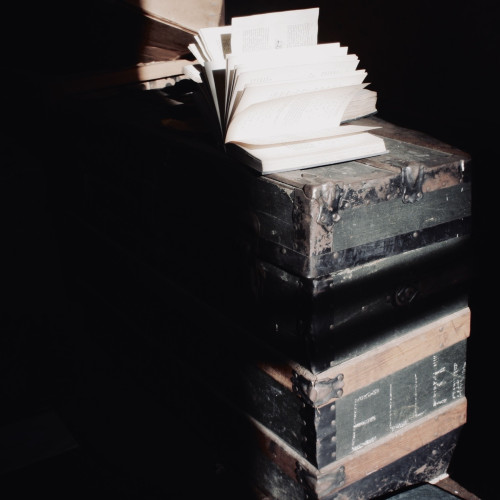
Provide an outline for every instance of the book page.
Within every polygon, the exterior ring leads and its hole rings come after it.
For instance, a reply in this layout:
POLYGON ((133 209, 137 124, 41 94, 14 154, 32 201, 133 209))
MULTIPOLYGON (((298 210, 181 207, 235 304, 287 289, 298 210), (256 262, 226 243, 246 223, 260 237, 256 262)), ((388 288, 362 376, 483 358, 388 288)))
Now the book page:
POLYGON ((253 53, 239 54, 228 54, 226 58, 226 69, 230 82, 233 78, 236 67, 244 67, 245 71, 283 67, 299 64, 304 64, 325 63, 336 58, 346 57, 352 59, 358 59, 355 54, 347 55, 347 47, 343 47, 336 43, 330 44, 323 44, 312 46, 297 47, 280 50, 273 50, 258 54, 253 53))
POLYGON ((204 60, 209 60, 210 58, 204 47, 203 48, 203 43, 201 39, 198 35, 195 35, 194 37, 195 43, 198 49, 201 53, 204 60))
POLYGON ((200 73, 200 71, 192 64, 188 64, 184 66, 183 67, 183 73, 189 78, 195 82, 199 84, 203 83, 202 82, 202 79, 200 73))
POLYGON ((234 107, 230 110, 231 116, 225 120, 230 121, 233 117, 253 104, 268 101, 275 99, 292 95, 338 87, 342 87, 362 84, 366 76, 366 72, 361 70, 352 72, 344 73, 335 77, 323 78, 318 75, 310 78, 306 77, 303 79, 292 81, 278 81, 271 84, 262 84, 246 85, 243 90, 237 93, 238 98, 235 100, 234 107))
POLYGON ((345 110, 351 99, 365 84, 361 84, 293 95, 251 105, 233 118, 229 125, 226 134, 225 142, 232 142, 261 145, 303 140, 333 135, 340 124, 345 110))
POLYGON ((233 53, 227 55, 228 63, 228 70, 232 70, 236 64, 253 64, 256 68, 271 67, 276 63, 283 65, 289 65, 299 61, 306 61, 309 63, 325 61, 330 57, 347 55, 348 49, 346 46, 342 46, 337 42, 329 43, 285 48, 280 50, 271 50, 260 53, 254 53, 250 52, 237 54, 233 53))
POLYGON ((385 143, 383 139, 367 132, 355 134, 325 138, 314 140, 267 146, 257 146, 239 145, 231 149, 243 162, 264 173, 301 169, 343 162, 386 153, 385 143))
POLYGON ((381 127, 350 124, 346 124, 344 125, 340 125, 331 129, 325 130, 325 133, 321 133, 324 131, 318 131, 318 135, 302 139, 288 140, 279 140, 283 138, 278 135, 275 136, 278 141, 271 143, 247 143, 244 141, 231 141, 232 143, 242 147, 253 148, 267 148, 290 145, 296 143, 313 142, 320 139, 335 138, 350 135, 360 134, 381 127))
POLYGON ((315 8, 294 10, 261 14, 232 18, 231 25, 233 29, 231 40, 231 52, 235 54, 258 51, 280 49, 297 46, 317 44, 319 8, 315 8))
POLYGON ((218 61, 205 61, 201 75, 206 79, 206 83, 210 89, 220 123, 223 124, 224 110, 224 104, 225 98, 224 94, 225 88, 225 62, 220 60, 218 61))
POLYGON ((195 43, 188 44, 188 48, 191 53, 195 58, 197 63, 201 64, 203 65, 207 58, 201 53, 199 46, 195 43))
MULTIPOLYGON (((339 42, 309 46, 294 47, 280 50, 273 50, 262 53, 229 54, 226 58, 226 100, 230 100, 235 78, 236 68, 244 66, 246 71, 253 70, 271 68, 282 68, 286 66, 292 66, 296 64, 301 64, 301 61, 311 64, 316 63, 324 63, 333 58, 347 55, 347 47, 340 46, 339 42)), ((356 54, 349 57, 357 59, 356 54)))
POLYGON ((355 119, 372 114, 377 112, 377 92, 375 91, 364 88, 359 90, 352 98, 342 117, 342 122, 355 119))
MULTIPOLYGON (((363 71, 355 72, 359 61, 356 55, 351 55, 347 56, 333 57, 325 62, 309 64, 298 64, 282 67, 279 65, 269 68, 253 70, 248 70, 248 65, 236 66, 234 73, 234 82, 230 94, 227 98, 226 111, 228 118, 232 115, 234 107, 241 97, 242 92, 248 87, 255 85, 276 84, 282 82, 287 82, 311 80, 312 85, 314 80, 323 80, 328 78, 335 79, 340 79, 341 75, 353 75, 352 79, 348 79, 345 84, 336 85, 339 86, 349 85, 351 80, 355 84, 361 84, 367 73, 363 71), (359 81, 357 77, 363 78, 359 81)), ((318 90, 313 88, 310 90, 318 90)))
POLYGON ((223 26, 219 27, 211 27, 199 29, 198 36, 207 55, 209 60, 224 60, 226 55, 230 53, 231 49, 231 41, 230 43, 232 27, 230 26, 223 26))

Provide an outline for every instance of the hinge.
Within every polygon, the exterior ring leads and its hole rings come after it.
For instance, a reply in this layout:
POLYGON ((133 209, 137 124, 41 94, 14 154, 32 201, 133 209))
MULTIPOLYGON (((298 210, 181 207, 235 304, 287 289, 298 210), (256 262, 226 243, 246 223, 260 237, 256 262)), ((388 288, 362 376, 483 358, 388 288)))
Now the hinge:
POLYGON ((403 203, 413 203, 422 198, 423 194, 422 190, 424 174, 424 167, 422 164, 418 164, 414 162, 409 162, 408 165, 402 168, 402 180, 403 190, 402 199, 403 203))
POLYGON ((339 374, 334 378, 312 381, 305 378, 294 371, 292 378, 292 386, 295 393, 309 404, 317 406, 320 406, 335 398, 340 398, 343 394, 344 378, 343 374, 339 374))
POLYGON ((319 469, 330 463, 336 459, 337 449, 337 443, 336 400, 319 408, 303 403, 299 413, 302 420, 302 424, 300 429, 301 439, 301 448, 305 456, 313 465, 319 469))
POLYGON ((344 191, 342 188, 332 182, 327 182, 318 186, 311 186, 309 185, 304 187, 305 194, 310 198, 316 201, 319 205, 318 217, 316 222, 327 230, 336 222, 340 220, 339 208, 342 195, 344 191))
POLYGON ((334 490, 342 486, 345 482, 345 470, 344 465, 329 473, 317 476, 314 475, 301 466, 299 462, 296 462, 296 467, 295 471, 298 482, 301 484, 305 492, 305 499, 314 499, 323 498, 328 495, 334 490))

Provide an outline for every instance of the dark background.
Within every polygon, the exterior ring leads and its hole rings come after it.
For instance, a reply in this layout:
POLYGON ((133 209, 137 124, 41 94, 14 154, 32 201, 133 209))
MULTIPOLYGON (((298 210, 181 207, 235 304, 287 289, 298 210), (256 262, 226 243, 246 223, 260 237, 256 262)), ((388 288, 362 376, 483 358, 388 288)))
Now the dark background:
MULTIPOLYGON (((79 446, 68 452, 0 475, 0 484, 6 493, 2 498, 23 498, 37 490, 68 498, 106 497, 131 498, 165 498, 165 491, 176 492, 173 498, 194 498, 209 488, 214 458, 209 448, 196 445, 197 428, 191 437, 176 396, 190 390, 196 399, 196 388, 183 386, 182 376, 157 367, 155 336, 124 320, 119 311, 111 313, 97 290, 83 292, 76 278, 86 268, 105 281, 108 256, 88 253, 70 216, 84 188, 84 163, 95 158, 107 165, 91 134, 78 117, 60 111, 55 83, 61 75, 123 67, 136 59, 140 32, 132 20, 116 15, 117 3, 97 0, 76 4, 60 2, 6 5, 3 16, 2 165, 1 176, 5 290, 1 320, 0 362, 3 437, 11 425, 55 409, 79 446)), ((422 0, 418 2, 343 0, 319 2, 227 1, 226 18, 265 11, 320 6, 320 42, 340 41, 359 57, 378 96, 379 116, 402 125, 429 133, 473 155, 473 267, 475 277, 470 298, 472 326, 468 357, 467 388, 469 415, 451 466, 452 477, 482 499, 496 499, 497 409, 497 289, 497 125, 498 5, 495 1, 456 2, 422 0)), ((157 296, 150 300, 146 316, 169 326, 157 296)), ((127 290, 125 280, 116 284, 116 295, 127 290)), ((218 223, 206 206, 205 213, 213 225, 218 223)), ((173 173, 169 195, 177 188, 173 173)))

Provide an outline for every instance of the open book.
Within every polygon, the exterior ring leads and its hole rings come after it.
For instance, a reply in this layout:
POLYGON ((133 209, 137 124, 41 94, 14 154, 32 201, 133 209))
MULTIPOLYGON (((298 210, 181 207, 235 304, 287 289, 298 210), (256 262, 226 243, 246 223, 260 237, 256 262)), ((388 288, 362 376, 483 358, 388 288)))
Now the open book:
POLYGON ((319 8, 311 8, 232 18, 231 25, 202 28, 188 47, 198 63, 184 66, 184 73, 199 84, 200 94, 208 118, 213 120, 214 128, 228 152, 262 173, 299 169, 351 160, 386 153, 383 139, 369 133, 370 127, 357 125, 351 120, 376 113, 377 93, 366 88, 366 71, 358 68, 359 58, 338 43, 317 44, 319 8))

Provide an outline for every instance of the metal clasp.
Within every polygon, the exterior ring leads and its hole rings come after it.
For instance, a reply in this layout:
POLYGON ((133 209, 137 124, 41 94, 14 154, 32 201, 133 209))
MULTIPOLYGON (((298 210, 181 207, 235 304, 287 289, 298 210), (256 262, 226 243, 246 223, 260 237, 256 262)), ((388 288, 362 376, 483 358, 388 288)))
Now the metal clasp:
POLYGON ((344 377, 342 373, 333 378, 312 381, 298 374, 297 372, 293 372, 292 383, 294 392, 311 405, 320 406, 335 398, 339 398, 343 396, 344 377))
POLYGON ((339 210, 341 197, 343 193, 343 189, 331 182, 327 182, 319 186, 306 186, 305 191, 308 196, 316 201, 319 205, 319 210, 317 219, 317 223, 327 230, 336 222, 340 220, 339 210))

